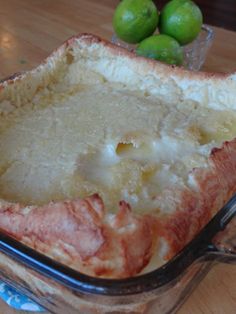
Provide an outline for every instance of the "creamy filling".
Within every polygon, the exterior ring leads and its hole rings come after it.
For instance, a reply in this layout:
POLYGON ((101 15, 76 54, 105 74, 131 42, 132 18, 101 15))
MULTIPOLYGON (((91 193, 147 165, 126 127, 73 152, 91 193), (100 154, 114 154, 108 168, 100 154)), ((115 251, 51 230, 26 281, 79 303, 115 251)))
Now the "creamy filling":
POLYGON ((126 200, 137 211, 157 209, 158 205, 157 198, 164 190, 175 186, 188 185, 188 173, 194 167, 205 167, 209 164, 207 159, 212 147, 219 145, 225 140, 233 139, 236 134, 236 114, 232 111, 221 111, 200 107, 192 103, 166 104, 154 97, 137 91, 128 91, 124 85, 108 83, 98 83, 94 85, 76 85, 70 90, 60 85, 40 91, 35 96, 32 102, 12 111, 5 111, 0 118, 0 197, 8 200, 25 204, 43 204, 53 200, 61 200, 67 198, 84 197, 98 192, 110 211, 115 211, 120 200, 126 200))

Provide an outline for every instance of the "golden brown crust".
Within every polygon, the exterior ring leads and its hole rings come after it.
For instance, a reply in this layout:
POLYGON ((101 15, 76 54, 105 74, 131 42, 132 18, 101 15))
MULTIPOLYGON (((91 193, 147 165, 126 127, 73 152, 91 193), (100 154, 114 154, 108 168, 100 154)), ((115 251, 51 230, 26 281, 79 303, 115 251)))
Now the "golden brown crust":
POLYGON ((233 195, 236 191, 236 139, 229 142, 225 142, 221 148, 214 148, 209 157, 211 163, 211 167, 206 169, 202 168, 196 168, 191 171, 196 184, 195 190, 183 189, 179 191, 168 191, 169 195, 176 200, 176 210, 172 215, 168 215, 161 221, 159 221, 160 227, 159 232, 159 236, 163 237, 168 241, 170 248, 165 258, 169 259, 172 257, 184 247, 210 220, 214 215, 233 195))
POLYGON ((62 202, 51 203, 41 207, 30 206, 25 214, 25 208, 17 204, 6 204, 0 208, 0 229, 31 247, 70 265, 71 266, 85 273, 92 275, 105 277, 127 277, 132 276, 140 272, 146 265, 150 259, 151 255, 154 237, 153 230, 153 220, 148 216, 139 217, 132 214, 129 205, 122 201, 118 212, 113 218, 111 223, 104 222, 104 206, 101 199, 98 195, 93 195, 85 199, 69 200, 62 202))

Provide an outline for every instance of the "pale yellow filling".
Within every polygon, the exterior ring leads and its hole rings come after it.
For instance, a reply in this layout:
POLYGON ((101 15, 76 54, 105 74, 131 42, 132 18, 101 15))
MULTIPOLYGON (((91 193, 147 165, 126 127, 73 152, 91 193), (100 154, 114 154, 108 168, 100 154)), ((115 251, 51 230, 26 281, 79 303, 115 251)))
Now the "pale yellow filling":
POLYGON ((127 200, 136 211, 159 208, 158 197, 167 187, 188 185, 188 172, 194 167, 207 167, 207 158, 212 147, 220 145, 222 141, 232 139, 236 134, 236 112, 218 111, 201 107, 191 103, 166 104, 152 96, 136 91, 129 91, 122 85, 101 82, 93 85, 84 84, 76 85, 71 89, 59 86, 39 91, 32 101, 19 108, 0 115, 0 197, 12 201, 21 202, 25 204, 43 204, 53 200, 61 200, 67 198, 85 197, 93 193, 99 193, 109 210, 115 211, 120 200, 127 200))

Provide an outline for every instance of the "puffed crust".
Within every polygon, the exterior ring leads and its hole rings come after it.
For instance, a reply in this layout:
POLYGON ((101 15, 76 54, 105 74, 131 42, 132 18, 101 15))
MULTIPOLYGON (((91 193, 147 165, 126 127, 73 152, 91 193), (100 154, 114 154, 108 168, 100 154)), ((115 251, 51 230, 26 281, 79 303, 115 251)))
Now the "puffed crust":
MULTIPOLYGON (((43 206, 25 206, 1 200, 0 205, 0 229, 25 244, 81 272, 92 276, 112 278, 124 278, 137 275, 149 264, 153 257, 159 254, 163 260, 168 260, 180 251, 204 226, 236 191, 236 140, 225 142, 219 147, 212 150, 208 158, 209 168, 193 168, 189 174, 193 183, 193 187, 166 190, 162 201, 170 202, 173 209, 171 212, 158 217, 153 213, 138 214, 133 212, 129 204, 121 199, 117 213, 112 215, 107 212, 102 199, 98 194, 92 195, 84 199, 65 200, 60 202, 51 202, 43 206), (159 253, 164 240, 166 247, 165 253, 159 253)), ((56 72, 58 65, 69 52, 73 51, 74 58, 83 58, 85 67, 90 68, 102 74, 107 81, 121 82, 131 87, 136 86, 168 101, 195 101, 203 106, 219 110, 236 109, 236 73, 229 74, 193 72, 134 55, 126 50, 90 34, 83 34, 71 38, 55 51, 37 68, 28 72, 13 75, 0 83, 0 101, 6 99, 13 99, 16 107, 20 105, 24 98, 30 99, 39 86, 44 86, 56 72)))

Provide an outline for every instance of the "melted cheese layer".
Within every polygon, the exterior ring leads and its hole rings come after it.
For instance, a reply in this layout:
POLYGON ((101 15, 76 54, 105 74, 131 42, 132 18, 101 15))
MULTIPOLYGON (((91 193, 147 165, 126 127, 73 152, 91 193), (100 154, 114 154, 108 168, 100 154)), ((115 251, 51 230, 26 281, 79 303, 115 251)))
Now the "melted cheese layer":
POLYGON ((83 197, 99 192, 109 210, 116 210, 119 200, 127 200, 136 211, 161 208, 156 198, 166 187, 188 185, 188 172, 194 167, 206 167, 208 162, 207 158, 212 147, 227 139, 232 139, 236 133, 235 126, 236 116, 235 112, 223 112, 196 106, 192 103, 167 104, 157 100, 152 96, 143 94, 137 91, 128 91, 125 86, 109 83, 101 83, 94 85, 76 85, 73 90, 46 90, 39 92, 32 101, 0 118, 0 197, 12 201, 27 204, 43 204, 53 200, 61 200, 67 198, 83 197))

